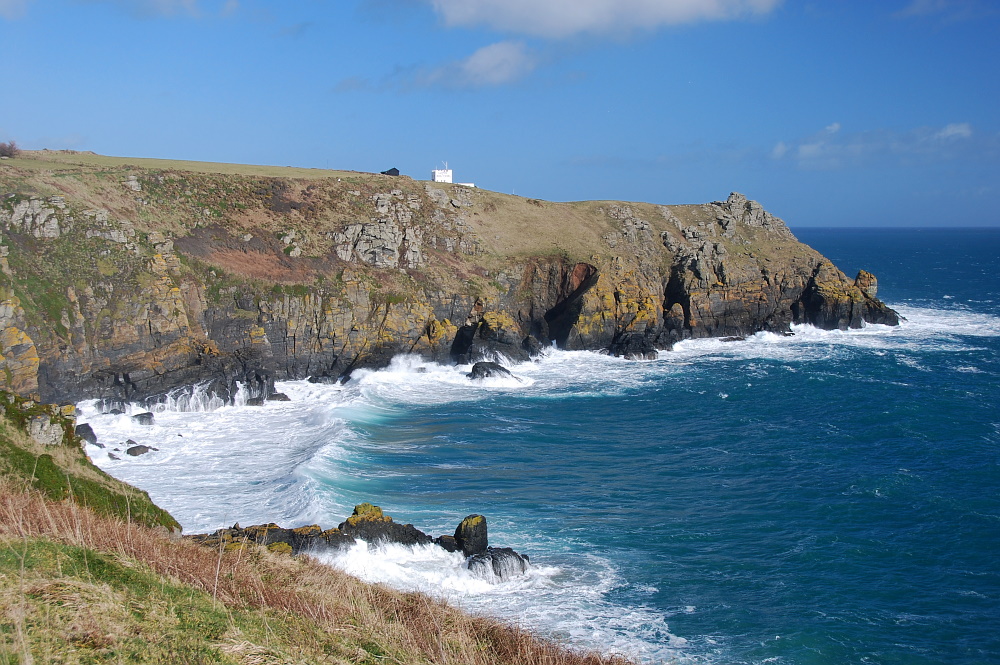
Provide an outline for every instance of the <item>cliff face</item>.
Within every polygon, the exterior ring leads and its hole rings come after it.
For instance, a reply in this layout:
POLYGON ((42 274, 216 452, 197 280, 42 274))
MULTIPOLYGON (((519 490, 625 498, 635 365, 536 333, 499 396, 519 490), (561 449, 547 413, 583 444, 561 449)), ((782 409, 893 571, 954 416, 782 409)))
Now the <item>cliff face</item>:
POLYGON ((524 359, 551 343, 567 349, 605 349, 617 355, 644 357, 688 337, 744 335, 762 330, 783 331, 796 321, 828 328, 858 327, 867 322, 897 324, 897 314, 876 299, 876 279, 865 271, 852 281, 811 248, 797 242, 783 222, 739 194, 711 204, 670 206, 600 202, 556 204, 463 187, 366 174, 297 170, 271 175, 215 171, 204 165, 121 165, 97 156, 37 153, 0 166, 0 381, 15 392, 53 402, 99 396, 114 400, 144 398, 203 381, 225 399, 239 382, 262 396, 275 378, 314 377, 333 380, 359 366, 380 366, 398 353, 416 353, 435 360, 467 362, 497 354, 524 359))

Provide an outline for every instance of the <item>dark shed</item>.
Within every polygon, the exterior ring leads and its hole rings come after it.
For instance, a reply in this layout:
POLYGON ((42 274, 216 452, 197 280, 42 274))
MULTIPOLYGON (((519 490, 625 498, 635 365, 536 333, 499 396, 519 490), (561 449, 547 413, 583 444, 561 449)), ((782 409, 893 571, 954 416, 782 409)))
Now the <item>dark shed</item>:
POLYGON ((381 174, 385 175, 394 176, 398 176, 400 175, 400 171, 396 168, 395 167, 389 169, 385 171, 382 171, 381 174))

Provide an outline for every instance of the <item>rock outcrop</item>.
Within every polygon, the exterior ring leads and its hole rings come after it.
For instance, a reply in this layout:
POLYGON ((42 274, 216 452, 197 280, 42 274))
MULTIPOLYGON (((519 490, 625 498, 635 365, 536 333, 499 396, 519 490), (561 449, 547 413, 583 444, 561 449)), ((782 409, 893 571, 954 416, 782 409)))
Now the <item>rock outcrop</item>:
POLYGON ((461 552, 467 557, 466 565, 471 574, 492 583, 502 582, 526 572, 530 568, 529 557, 506 547, 496 548, 488 545, 486 518, 481 515, 469 515, 456 527, 455 536, 444 536, 434 539, 410 525, 398 525, 378 507, 367 502, 356 506, 351 517, 340 524, 338 528, 325 530, 317 524, 290 529, 283 528, 273 523, 242 528, 238 523, 229 528, 220 529, 210 534, 196 534, 187 537, 201 544, 226 551, 245 547, 250 544, 262 545, 274 552, 296 554, 349 548, 361 540, 373 547, 391 543, 410 546, 434 543, 451 552, 461 552))
POLYGON ((339 525, 339 531, 355 539, 363 540, 373 546, 389 543, 411 546, 431 543, 433 539, 428 535, 415 528, 412 524, 398 524, 389 516, 383 514, 380 507, 367 503, 356 506, 352 515, 339 525))
MULTIPOLYGON (((383 367, 396 354, 413 353, 434 360, 466 364, 527 359, 549 347, 602 350, 627 358, 648 359, 682 339, 786 331, 793 322, 838 329, 899 320, 877 297, 877 280, 865 271, 852 281, 815 251, 797 242, 783 222, 740 194, 710 204, 669 206, 602 202, 555 204, 444 184, 362 173, 346 178, 320 173, 284 178, 129 167, 98 167, 79 154, 71 172, 4 166, 0 180, 0 387, 48 402, 100 397, 106 410, 121 409, 127 402, 192 401, 262 403, 274 394, 274 379, 340 380, 359 367, 383 367)), ((27 154, 23 159, 52 159, 52 154, 27 154)))

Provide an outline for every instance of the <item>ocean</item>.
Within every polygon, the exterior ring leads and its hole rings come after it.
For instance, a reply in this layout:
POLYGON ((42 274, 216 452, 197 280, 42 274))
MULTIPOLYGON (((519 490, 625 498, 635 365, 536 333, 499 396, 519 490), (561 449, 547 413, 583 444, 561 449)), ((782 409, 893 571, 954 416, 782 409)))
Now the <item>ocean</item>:
POLYGON ((651 361, 627 361, 593 353, 552 350, 538 361, 511 366, 515 378, 473 382, 464 377, 469 368, 439 365, 401 356, 385 371, 360 371, 344 386, 280 382, 292 401, 255 407, 180 402, 158 412, 153 427, 138 426, 126 416, 99 415, 93 402, 80 403, 81 422, 90 422, 107 449, 87 448, 96 463, 111 474, 143 488, 192 534, 238 523, 335 526, 365 500, 433 535, 452 533, 462 517, 475 512, 487 516, 491 542, 531 555, 528 575, 496 585, 469 576, 460 557, 437 548, 356 548, 323 560, 365 579, 445 597, 469 611, 497 616, 570 644, 659 663, 831 665, 873 663, 973 665, 1000 662, 1000 270, 1000 229, 795 229, 798 238, 822 252, 851 276, 863 267, 879 277, 880 297, 907 319, 897 328, 874 325, 846 332, 796 327, 792 338, 760 333, 743 341, 689 340, 651 361), (141 457, 111 460, 106 453, 128 438, 159 449, 141 457))

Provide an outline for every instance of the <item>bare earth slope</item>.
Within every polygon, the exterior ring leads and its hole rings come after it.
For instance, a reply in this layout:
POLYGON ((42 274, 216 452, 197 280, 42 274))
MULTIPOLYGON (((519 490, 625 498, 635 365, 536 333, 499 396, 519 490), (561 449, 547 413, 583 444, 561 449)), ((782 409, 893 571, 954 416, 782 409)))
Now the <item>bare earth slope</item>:
POLYGON ((266 398, 275 378, 310 377, 333 380, 360 366, 380 366, 398 352, 466 363, 500 354, 522 359, 553 343, 563 348, 600 350, 643 358, 688 337, 747 335, 760 330, 785 331, 796 321, 828 328, 859 327, 865 322, 897 324, 897 315, 875 298, 876 281, 866 272, 851 280, 810 247, 800 244, 782 222, 739 194, 701 206, 611 202, 552 203, 463 187, 362 173, 104 157, 90 154, 41 151, 0 162, 0 377, 10 390, 50 401, 102 396, 110 401, 149 398, 204 380, 223 399, 231 395, 237 381, 266 398))

